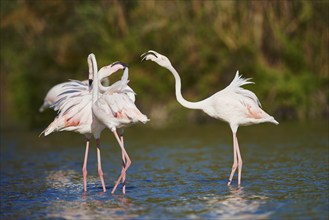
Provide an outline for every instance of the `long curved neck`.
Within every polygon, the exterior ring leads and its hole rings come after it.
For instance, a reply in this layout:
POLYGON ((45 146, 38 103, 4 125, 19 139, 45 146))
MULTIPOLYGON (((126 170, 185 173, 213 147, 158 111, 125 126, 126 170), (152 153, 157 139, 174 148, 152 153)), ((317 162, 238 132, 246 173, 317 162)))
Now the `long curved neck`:
POLYGON ((181 79, 179 75, 176 70, 175 70, 173 66, 170 65, 170 66, 166 68, 172 73, 175 79, 175 92, 177 101, 182 105, 187 108, 194 109, 202 109, 203 107, 203 101, 196 102, 192 102, 188 101, 187 100, 183 98, 181 91, 181 79))
POLYGON ((98 77, 98 69, 96 60, 94 56, 92 56, 90 62, 92 70, 93 78, 94 79, 93 81, 92 98, 92 103, 94 103, 96 102, 98 98, 99 88, 99 82, 100 84, 98 77))
POLYGON ((101 68, 98 72, 98 88, 99 92, 104 93, 109 87, 108 88, 109 82, 109 81, 107 77, 108 77, 114 72, 107 70, 103 67, 104 68, 101 68), (107 86, 103 86, 101 82, 104 81, 106 81, 104 82, 108 85, 107 86))
POLYGON ((92 98, 92 102, 94 103, 96 102, 98 98, 99 88, 99 82, 100 84, 98 77, 97 70, 97 66, 96 69, 93 73, 94 78, 93 83, 92 98))
POLYGON ((106 77, 101 77, 99 83, 99 91, 102 93, 106 91, 109 86, 110 82, 110 80, 106 77), (105 85, 105 86, 102 84, 103 82, 105 85))

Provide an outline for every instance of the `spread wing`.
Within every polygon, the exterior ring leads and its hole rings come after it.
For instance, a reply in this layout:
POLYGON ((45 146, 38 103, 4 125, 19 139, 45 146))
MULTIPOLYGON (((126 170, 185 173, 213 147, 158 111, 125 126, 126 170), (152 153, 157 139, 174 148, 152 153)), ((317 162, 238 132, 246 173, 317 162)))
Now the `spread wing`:
POLYGON ((92 118, 91 105, 92 107, 92 95, 89 89, 88 84, 80 81, 72 80, 66 84, 62 86, 62 91, 56 98, 55 102, 52 106, 58 113, 57 117, 54 120, 43 132, 46 136, 54 131, 70 130, 73 131, 75 130, 84 133, 89 131, 92 118))

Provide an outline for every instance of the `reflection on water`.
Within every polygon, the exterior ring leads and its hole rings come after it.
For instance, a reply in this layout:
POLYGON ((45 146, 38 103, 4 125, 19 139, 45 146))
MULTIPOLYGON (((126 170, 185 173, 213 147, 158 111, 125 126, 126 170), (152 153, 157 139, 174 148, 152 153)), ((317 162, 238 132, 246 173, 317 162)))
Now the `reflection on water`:
POLYGON ((116 198, 115 201, 110 200, 98 199, 93 199, 89 200, 87 196, 83 196, 81 200, 67 202, 66 200, 59 200, 54 202, 49 205, 48 213, 46 217, 51 218, 79 219, 104 219, 104 217, 114 219, 130 219, 138 217, 138 215, 133 213, 128 212, 129 209, 133 209, 132 204, 128 199, 122 198, 116 198))
POLYGON ((215 218, 219 216, 224 219, 265 219, 269 217, 272 213, 271 211, 262 211, 262 205, 266 204, 266 200, 269 198, 265 196, 255 195, 249 195, 244 191, 244 187, 238 187, 228 186, 230 194, 222 198, 220 196, 216 195, 209 196, 204 198, 208 210, 214 210, 208 214, 210 218, 215 218))
POLYGON ((105 183, 108 191, 103 194, 97 171, 97 163, 95 145, 91 146, 88 164, 88 192, 84 193, 81 169, 84 152, 84 144, 80 137, 67 133, 37 139, 38 132, 19 133, 15 132, 1 132, 1 219, 22 219, 26 218, 37 219, 49 218, 62 219, 241 219, 329 219, 327 191, 328 193, 328 161, 328 126, 321 124, 304 126, 293 124, 280 124, 280 126, 254 126, 247 129, 241 128, 239 134, 240 146, 244 162, 242 177, 242 187, 237 187, 235 178, 229 188, 226 183, 232 164, 232 151, 231 134, 226 126, 208 125, 195 127, 173 128, 168 130, 130 129, 126 131, 126 146, 133 163, 127 174, 127 195, 123 196, 120 191, 114 196, 110 192, 121 170, 120 151, 112 135, 103 135, 102 159, 105 183))
POLYGON ((60 170, 56 171, 50 171, 48 175, 47 175, 45 179, 47 184, 50 188, 59 189, 67 187, 72 184, 71 180, 72 176, 76 175, 77 174, 74 170, 70 170, 62 171, 64 170, 60 170))
MULTIPOLYGON (((81 184, 80 180, 75 180, 75 177, 82 175, 72 170, 65 171, 60 170, 58 171, 51 171, 46 178, 47 185, 50 189, 46 194, 50 195, 53 194, 57 194, 56 198, 52 200, 47 208, 47 218, 54 218, 77 219, 94 219, 107 217, 111 216, 111 218, 120 219, 135 218, 139 216, 133 213, 129 214, 126 210, 133 210, 134 206, 132 200, 125 196, 121 195, 115 195, 111 196, 106 192, 93 190, 85 192, 82 192, 81 184), (58 196, 66 194, 62 198, 58 196)), ((97 181, 99 178, 89 178, 91 183, 97 181)))

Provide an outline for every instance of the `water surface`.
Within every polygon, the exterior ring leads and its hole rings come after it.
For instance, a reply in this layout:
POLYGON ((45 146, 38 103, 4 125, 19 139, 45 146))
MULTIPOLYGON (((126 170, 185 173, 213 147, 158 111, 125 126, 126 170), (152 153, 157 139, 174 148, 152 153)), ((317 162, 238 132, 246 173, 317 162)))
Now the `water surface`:
POLYGON ((119 147, 108 130, 102 134, 102 162, 107 192, 103 193, 97 173, 97 167, 95 143, 91 146, 88 167, 88 192, 83 194, 83 184, 81 170, 84 153, 84 139, 80 135, 66 132, 54 134, 47 137, 38 138, 38 132, 1 130, 1 219, 38 219, 42 218, 59 219, 224 219, 329 219, 328 146, 328 126, 324 123, 301 124, 289 123, 277 125, 265 124, 239 128, 238 137, 244 164, 242 175, 242 187, 237 186, 236 175, 230 187, 226 186, 233 160, 232 135, 228 126, 220 122, 216 124, 195 126, 185 125, 168 129, 153 129, 141 126, 135 126, 125 130, 126 148, 133 162, 127 174, 127 194, 123 196, 119 187, 114 196, 110 192, 121 170, 120 153, 119 147))

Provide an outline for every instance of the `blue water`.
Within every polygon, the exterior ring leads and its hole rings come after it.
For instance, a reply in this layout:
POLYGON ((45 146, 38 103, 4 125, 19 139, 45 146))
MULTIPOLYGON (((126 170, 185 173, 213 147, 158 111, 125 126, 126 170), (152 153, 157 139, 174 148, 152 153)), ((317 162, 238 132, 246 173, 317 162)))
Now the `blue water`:
POLYGON ((329 219, 329 195, 329 162, 328 125, 324 123, 308 124, 284 123, 277 126, 268 124, 240 128, 238 134, 239 142, 243 159, 242 186, 237 186, 236 175, 230 187, 226 186, 233 160, 232 137, 228 126, 220 122, 216 124, 195 126, 187 125, 165 129, 153 129, 141 126, 128 128, 125 133, 126 148, 133 162, 127 174, 127 193, 123 196, 120 187, 113 196, 111 190, 121 170, 120 150, 112 134, 108 130, 102 134, 102 162, 107 192, 103 194, 97 171, 95 142, 91 145, 88 167, 88 192, 83 194, 83 184, 81 170, 84 153, 84 140, 82 136, 66 132, 54 134, 47 137, 38 138, 38 131, 29 131, 1 130, 1 219, 114 219, 329 219))

